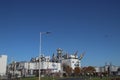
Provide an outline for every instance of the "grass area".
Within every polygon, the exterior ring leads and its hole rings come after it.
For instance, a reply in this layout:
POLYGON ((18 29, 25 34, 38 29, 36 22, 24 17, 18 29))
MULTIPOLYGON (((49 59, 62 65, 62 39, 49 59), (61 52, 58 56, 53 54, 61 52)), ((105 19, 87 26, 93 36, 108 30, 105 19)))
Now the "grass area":
POLYGON ((90 79, 93 80, 111 80, 111 78, 107 77, 100 78, 98 77, 94 77, 90 79))
POLYGON ((22 78, 19 80, 38 80, 38 78, 36 77, 31 77, 27 78, 22 78))
MULTIPOLYGON (((57 80, 56 76, 55 78, 51 77, 43 77, 41 78, 39 79, 41 80, 57 80)), ((36 77, 31 77, 27 78, 22 78, 19 80, 37 80, 40 78, 36 77)))
POLYGON ((93 77, 89 80, 117 80, 115 79, 119 80, 117 78, 120 80, 120 75, 119 77, 118 76, 116 77, 102 77, 104 78, 97 77, 93 77))
MULTIPOLYGON (((86 78, 86 80, 113 80, 111 79, 116 80, 115 78, 119 78, 120 80, 120 76, 118 77, 102 77, 104 78, 96 77, 86 78)), ((59 79, 56 77, 53 79, 53 77, 43 77, 39 80, 57 80, 59 79)), ((28 78, 22 78, 19 80, 38 80, 38 77, 30 77, 28 78)), ((67 78, 66 76, 65 78, 67 78)), ((72 76, 72 78, 73 78, 73 77, 72 76)))

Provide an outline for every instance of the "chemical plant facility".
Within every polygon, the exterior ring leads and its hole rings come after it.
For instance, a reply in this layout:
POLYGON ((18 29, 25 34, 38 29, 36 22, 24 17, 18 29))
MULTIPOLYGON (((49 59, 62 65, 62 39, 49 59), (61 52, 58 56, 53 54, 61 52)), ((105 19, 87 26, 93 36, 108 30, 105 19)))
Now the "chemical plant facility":
POLYGON ((9 63, 7 70, 8 68, 7 73, 14 75, 17 74, 21 76, 36 75, 38 75, 39 71, 40 68, 41 74, 42 75, 48 75, 56 73, 60 73, 59 74, 64 72, 63 70, 63 66, 68 65, 66 66, 70 66, 73 70, 75 67, 81 67, 81 65, 80 61, 82 58, 84 54, 85 53, 81 54, 82 55, 78 57, 77 54, 79 52, 76 52, 72 55, 67 54, 69 53, 63 53, 63 50, 59 48, 57 49, 57 53, 52 55, 52 58, 49 57, 51 56, 47 56, 41 55, 38 57, 33 58, 29 61, 28 62, 24 61, 18 62, 13 61, 10 65, 9 63))
MULTIPOLYGON (((66 74, 65 70, 64 69, 65 66, 69 66, 73 70, 77 67, 82 68, 80 69, 84 69, 86 67, 81 67, 81 59, 84 57, 85 53, 86 52, 82 53, 79 57, 78 55, 78 51, 76 51, 76 52, 72 54, 64 53, 62 49, 58 48, 56 54, 53 53, 52 57, 48 56, 44 56, 43 54, 38 57, 31 58, 30 61, 23 61, 19 62, 13 61, 9 64, 7 66, 7 56, 5 55, 1 55, 0 58, 0 76, 7 75, 16 76, 16 75, 21 77, 38 76, 40 71, 41 77, 44 76, 56 75, 57 74, 59 76, 63 76, 61 75, 66 74)), ((111 63, 109 64, 105 64, 105 66, 99 67, 94 67, 95 69, 95 73, 102 73, 109 72, 110 75, 120 75, 120 66, 118 66, 112 65, 111 63)))
MULTIPOLYGON (((82 68, 81 65, 81 59, 84 57, 85 53, 86 52, 82 53, 79 57, 78 55, 78 51, 74 52, 76 53, 71 54, 71 55, 67 53, 63 53, 63 50, 59 48, 58 47, 56 54, 53 53, 52 57, 48 56, 40 55, 39 57, 31 58, 31 60, 30 61, 26 61, 16 62, 14 61, 7 66, 7 74, 9 74, 13 75, 13 76, 17 74, 19 76, 23 77, 34 76, 38 76, 40 70, 41 77, 42 76, 47 76, 45 75, 49 76, 55 74, 57 74, 57 76, 62 76, 62 74, 67 73, 63 70, 64 66, 68 66, 72 68, 73 71, 76 67, 78 67, 82 68)), ((105 66, 101 67, 93 67, 95 68, 95 72, 97 73, 101 73, 108 72, 112 75, 120 75, 120 66, 115 66, 111 64, 105 64, 105 66)), ((0 73, 5 74, 6 69, 5 68, 6 62, 1 69, 0 67, 0 71, 4 71, 5 72, 0 72, 0 73)), ((4 57, 3 62, 4 62, 8 59, 4 56, 1 57, 4 57)), ((2 64, 1 62, 0 64, 2 64)))

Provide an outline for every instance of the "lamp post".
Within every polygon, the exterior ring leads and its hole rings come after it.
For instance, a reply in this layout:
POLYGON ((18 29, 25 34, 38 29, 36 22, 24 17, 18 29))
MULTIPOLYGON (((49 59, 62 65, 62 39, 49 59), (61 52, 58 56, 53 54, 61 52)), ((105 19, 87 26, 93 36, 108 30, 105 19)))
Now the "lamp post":
POLYGON ((41 67, 41 58, 40 58, 42 51, 42 34, 49 34, 51 32, 40 32, 40 41, 39 54, 39 80, 40 80, 40 76, 41 70, 40 71, 41 67))

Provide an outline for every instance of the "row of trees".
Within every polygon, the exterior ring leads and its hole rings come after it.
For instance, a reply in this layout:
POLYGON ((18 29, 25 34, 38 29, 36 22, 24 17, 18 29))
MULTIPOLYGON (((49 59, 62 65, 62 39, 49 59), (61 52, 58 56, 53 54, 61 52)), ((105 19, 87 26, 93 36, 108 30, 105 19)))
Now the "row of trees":
POLYGON ((74 70, 69 66, 64 66, 63 69, 63 71, 65 71, 69 77, 71 75, 77 75, 75 76, 86 74, 88 73, 91 74, 95 72, 95 68, 91 66, 81 68, 79 67, 75 67, 74 70))

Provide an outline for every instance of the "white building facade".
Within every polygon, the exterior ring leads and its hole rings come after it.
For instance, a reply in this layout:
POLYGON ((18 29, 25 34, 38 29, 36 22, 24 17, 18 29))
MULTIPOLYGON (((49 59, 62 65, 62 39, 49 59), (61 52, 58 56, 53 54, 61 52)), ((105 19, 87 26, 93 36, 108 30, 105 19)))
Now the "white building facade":
POLYGON ((10 64, 9 67, 9 71, 7 71, 13 75, 16 75, 17 74, 21 76, 25 76, 25 77, 29 75, 36 75, 34 76, 38 75, 39 69, 41 70, 41 74, 49 74, 56 73, 60 73, 61 69, 61 63, 59 63, 48 61, 46 58, 46 61, 40 61, 42 62, 37 61, 37 60, 33 62, 34 61, 27 61, 29 62, 25 61, 19 62, 14 62, 14 64, 10 64), (39 66, 40 64, 40 68, 39 66))
POLYGON ((75 57, 74 55, 70 55, 70 57, 69 55, 67 59, 63 59, 62 62, 62 64, 65 65, 69 66, 73 69, 75 69, 75 67, 81 67, 80 61, 77 56, 75 57))
MULTIPOLYGON (((39 62, 21 62, 17 68, 17 69, 22 70, 22 74, 29 75, 33 75, 35 71, 38 71, 39 69, 39 62)), ((46 62, 40 62, 40 70, 45 70, 43 71, 48 70, 50 70, 51 74, 52 73, 60 72, 61 68, 61 64, 60 63, 46 62)))
POLYGON ((5 55, 0 55, 0 74, 1 76, 6 75, 7 62, 7 56, 5 55))

